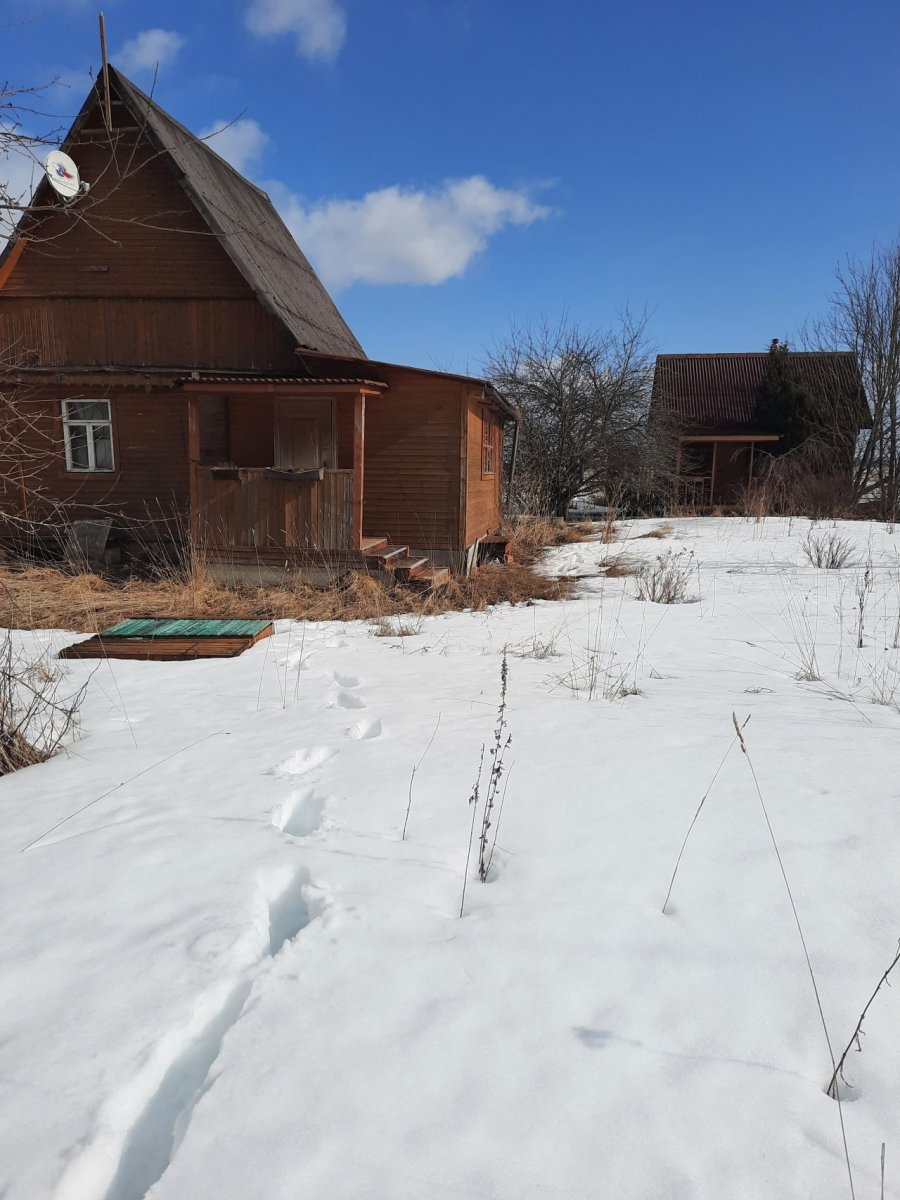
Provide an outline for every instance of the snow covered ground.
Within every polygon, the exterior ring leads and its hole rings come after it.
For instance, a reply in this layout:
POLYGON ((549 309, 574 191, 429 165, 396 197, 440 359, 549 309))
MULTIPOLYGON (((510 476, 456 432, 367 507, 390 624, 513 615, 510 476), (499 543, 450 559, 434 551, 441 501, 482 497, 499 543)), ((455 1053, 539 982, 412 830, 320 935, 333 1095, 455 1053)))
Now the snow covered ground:
MULTIPOLYGON (((824 1093, 832 1067, 794 920, 747 761, 735 747, 732 714, 751 719, 744 733, 800 914, 836 1054, 842 1050, 900 935, 900 698, 896 625, 900 595, 900 535, 860 523, 836 528, 853 543, 852 565, 830 572, 810 567, 800 548, 807 521, 680 520, 665 541, 641 537, 659 522, 629 524, 626 547, 584 543, 551 551, 546 569, 581 577, 577 600, 424 619, 414 637, 378 638, 367 624, 279 624, 277 635, 232 662, 69 664, 73 689, 92 670, 80 737, 58 758, 0 781, 2 922, 0 926, 0 1192, 4 1200, 287 1200, 305 1196, 344 1200, 849 1197, 838 1105, 824 1093), (469 878, 464 918, 458 915, 479 749, 493 734, 503 647, 509 647, 509 781, 490 881, 469 878), (622 550, 637 558, 693 550, 692 603, 663 607, 636 599, 634 579, 603 579, 599 565, 622 550), (661 909, 684 832, 727 749, 732 747, 689 840, 666 914, 661 909), (416 779, 406 841, 400 841, 411 774, 441 720, 416 779), (859 592, 864 593, 863 649, 857 648, 859 592)), ((882 989, 866 1020, 862 1054, 850 1054, 842 1109, 857 1198, 879 1196, 881 1142, 887 1143, 885 1196, 900 1196, 900 989, 882 989)), ((73 635, 47 631, 15 638, 59 648, 73 635)))

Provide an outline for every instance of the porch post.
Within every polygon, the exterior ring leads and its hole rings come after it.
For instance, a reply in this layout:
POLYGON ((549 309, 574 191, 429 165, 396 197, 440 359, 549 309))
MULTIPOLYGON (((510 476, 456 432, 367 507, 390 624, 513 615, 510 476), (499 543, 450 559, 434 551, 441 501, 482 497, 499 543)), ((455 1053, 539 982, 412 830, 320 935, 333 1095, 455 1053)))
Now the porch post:
POLYGON ((197 549, 199 542, 200 527, 198 471, 200 455, 200 424, 199 395, 189 394, 187 404, 188 442, 189 482, 189 527, 192 551, 197 549))
POLYGON ((679 437, 676 444, 676 451, 674 475, 674 504, 676 508, 680 506, 680 471, 681 463, 682 441, 681 437, 679 437))
POLYGON ((711 506, 714 506, 715 484, 717 457, 717 450, 718 442, 714 441, 713 446, 712 465, 711 469, 710 492, 709 502, 711 506))
POLYGON ((352 549, 362 549, 363 527, 364 465, 365 419, 365 395, 361 392, 354 397, 353 471, 352 514, 352 549))

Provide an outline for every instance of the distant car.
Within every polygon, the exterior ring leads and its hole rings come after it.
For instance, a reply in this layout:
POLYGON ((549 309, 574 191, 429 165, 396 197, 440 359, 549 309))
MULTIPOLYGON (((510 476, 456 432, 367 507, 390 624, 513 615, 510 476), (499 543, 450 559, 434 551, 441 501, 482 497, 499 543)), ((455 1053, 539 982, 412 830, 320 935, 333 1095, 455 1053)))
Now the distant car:
POLYGON ((572 500, 567 510, 567 520, 573 520, 596 519, 605 517, 609 510, 607 506, 598 504, 588 498, 582 497, 577 497, 572 500))

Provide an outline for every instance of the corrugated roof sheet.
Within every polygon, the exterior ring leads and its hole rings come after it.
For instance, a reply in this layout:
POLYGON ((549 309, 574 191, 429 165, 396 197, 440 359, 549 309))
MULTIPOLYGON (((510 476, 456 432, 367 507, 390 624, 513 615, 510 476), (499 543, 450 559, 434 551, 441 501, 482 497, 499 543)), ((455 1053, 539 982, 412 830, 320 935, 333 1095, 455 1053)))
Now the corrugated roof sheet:
POLYGON ((261 383, 270 384, 284 384, 294 386, 320 387, 324 385, 331 385, 385 388, 389 386, 385 382, 361 377, 328 377, 290 376, 273 373, 247 373, 241 374, 203 371, 199 371, 189 376, 184 375, 177 379, 179 383, 199 382, 221 384, 261 383))
MULTIPOLYGON (((661 406, 687 425, 757 426, 757 396, 766 374, 768 352, 716 354, 663 354, 657 356, 653 387, 653 403, 661 406)), ((789 361, 797 379, 813 392, 827 390, 847 402, 858 416, 860 426, 866 426, 868 413, 856 358, 849 352, 790 352, 789 361)))
POLYGON ((123 621, 101 632, 100 637, 109 639, 127 638, 178 637, 194 638, 213 637, 251 637, 263 631, 271 623, 265 620, 221 619, 144 619, 138 618, 123 621))

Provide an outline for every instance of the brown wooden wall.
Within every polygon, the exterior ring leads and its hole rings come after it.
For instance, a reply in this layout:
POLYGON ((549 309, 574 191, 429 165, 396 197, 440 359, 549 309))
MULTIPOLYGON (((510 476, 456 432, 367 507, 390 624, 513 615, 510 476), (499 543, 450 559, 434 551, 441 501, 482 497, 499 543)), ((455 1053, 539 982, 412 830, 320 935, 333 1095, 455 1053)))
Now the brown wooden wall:
POLYGON ((499 531, 501 519, 502 429, 496 409, 481 402, 480 396, 469 394, 467 402, 466 485, 466 512, 465 545, 470 545, 479 538, 499 531), (491 421, 494 441, 494 475, 488 476, 483 475, 482 440, 484 415, 491 421))
MULTIPOLYGON (((185 397, 177 393, 151 393, 119 390, 104 393, 98 388, 87 391, 71 388, 28 394, 27 407, 42 435, 34 444, 40 449, 42 462, 39 478, 29 483, 27 503, 29 517, 36 518, 53 503, 71 506, 67 514, 70 518, 104 515, 119 517, 138 534, 145 530, 149 539, 156 533, 174 535, 176 523, 186 519, 189 496, 186 409, 185 397), (73 399, 80 398, 104 398, 111 402, 115 470, 108 473, 86 474, 66 472, 59 399, 73 399)), ((22 496, 15 494, 6 497, 4 502, 22 516, 22 496)))
POLYGON ((238 478, 221 478, 214 468, 202 467, 198 470, 198 526, 201 541, 213 547, 285 547, 315 550, 349 550, 353 548, 353 471, 328 469, 321 480, 301 482, 282 478, 272 478, 266 468, 248 468, 241 471, 238 478))
MULTIPOLYGON (((255 296, 217 238, 208 230, 165 159, 144 141, 135 146, 133 133, 124 132, 113 155, 102 136, 85 134, 71 151, 92 191, 68 211, 57 202, 27 230, 25 247, 0 292, 0 345, 11 346, 18 361, 54 365, 143 365, 249 369, 289 369, 296 365, 293 342, 255 296)), ((86 120, 87 129, 101 125, 99 114, 86 120)))
POLYGON ((271 466, 274 462, 274 407, 272 396, 230 396, 228 400, 228 461, 238 466, 249 467, 271 466))
POLYGON ((364 530, 367 536, 388 537, 396 544, 408 544, 423 551, 460 548, 460 506, 462 389, 459 382, 379 367, 379 375, 390 385, 386 395, 367 399, 365 427, 364 530))
MULTIPOLYGON (((297 366, 293 347, 255 299, 223 300, 188 298, 48 297, 44 298, 12 296, 5 287, 0 293, 0 339, 5 359, 15 366, 160 366, 184 369, 289 369, 297 366)), ((28 259, 25 249, 19 264, 28 259)))

